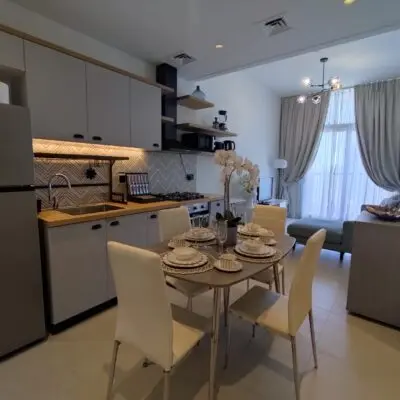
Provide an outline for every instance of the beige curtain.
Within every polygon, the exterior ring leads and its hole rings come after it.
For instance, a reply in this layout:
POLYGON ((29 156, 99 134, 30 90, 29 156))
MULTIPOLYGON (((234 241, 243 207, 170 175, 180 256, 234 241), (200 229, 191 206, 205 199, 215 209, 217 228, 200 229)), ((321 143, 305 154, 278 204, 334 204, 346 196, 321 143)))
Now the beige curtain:
POLYGON ((293 218, 301 218, 301 180, 311 165, 318 147, 328 108, 330 93, 326 92, 321 94, 321 102, 317 105, 313 104, 309 99, 305 104, 297 104, 297 97, 293 97, 283 98, 281 104, 281 123, 280 134, 279 157, 288 160, 288 167, 284 170, 280 185, 280 192, 283 197, 288 199, 289 207, 289 216, 293 218))
POLYGON ((355 87, 355 102, 356 124, 358 138, 362 160, 367 173, 374 183, 383 188, 390 191, 400 191, 400 80, 392 80, 390 81, 372 83, 355 87))

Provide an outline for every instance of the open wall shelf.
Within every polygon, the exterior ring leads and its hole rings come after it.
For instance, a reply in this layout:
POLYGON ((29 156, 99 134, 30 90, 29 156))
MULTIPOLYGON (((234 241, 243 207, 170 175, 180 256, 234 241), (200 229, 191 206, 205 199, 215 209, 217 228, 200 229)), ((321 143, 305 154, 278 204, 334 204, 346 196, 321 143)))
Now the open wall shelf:
POLYGON ((202 100, 190 95, 186 95, 177 98, 178 105, 191 109, 196 110, 205 109, 214 107, 214 104, 205 100, 202 100))
POLYGON ((177 125, 177 129, 181 130, 182 131, 194 133, 199 133, 217 137, 236 137, 237 135, 238 134, 232 132, 219 130, 214 128, 190 123, 183 123, 177 125))

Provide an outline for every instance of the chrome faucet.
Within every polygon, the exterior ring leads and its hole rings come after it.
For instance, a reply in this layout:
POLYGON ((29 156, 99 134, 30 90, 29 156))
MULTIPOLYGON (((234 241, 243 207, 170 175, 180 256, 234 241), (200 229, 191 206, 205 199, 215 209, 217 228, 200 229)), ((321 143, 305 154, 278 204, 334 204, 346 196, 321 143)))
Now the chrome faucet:
POLYGON ((53 209, 57 209, 59 205, 58 201, 56 197, 57 196, 52 196, 52 185, 53 179, 59 177, 59 178, 63 178, 66 182, 68 186, 69 189, 71 189, 71 185, 70 181, 67 176, 61 173, 56 173, 49 179, 48 188, 48 195, 50 203, 52 203, 52 205, 53 209))

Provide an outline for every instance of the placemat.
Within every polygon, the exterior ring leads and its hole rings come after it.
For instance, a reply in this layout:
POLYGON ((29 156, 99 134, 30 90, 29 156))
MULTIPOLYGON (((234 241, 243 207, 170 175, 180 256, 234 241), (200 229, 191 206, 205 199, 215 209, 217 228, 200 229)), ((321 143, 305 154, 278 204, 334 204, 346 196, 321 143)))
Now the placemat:
POLYGON ((275 255, 270 257, 264 258, 259 258, 257 259, 250 257, 243 256, 235 252, 234 249, 229 249, 230 253, 235 255, 237 259, 246 262, 259 264, 263 264, 267 263, 270 264, 274 264, 282 259, 283 255, 281 251, 277 249, 277 251, 275 255))

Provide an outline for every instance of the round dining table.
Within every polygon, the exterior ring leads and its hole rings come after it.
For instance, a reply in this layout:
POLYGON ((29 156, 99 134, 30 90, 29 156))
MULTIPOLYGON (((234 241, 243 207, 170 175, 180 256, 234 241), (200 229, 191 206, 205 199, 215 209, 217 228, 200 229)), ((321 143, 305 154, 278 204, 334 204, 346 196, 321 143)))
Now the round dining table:
MULTIPOLYGON (((278 263, 291 251, 295 244, 295 239, 287 235, 279 237, 274 237, 277 241, 276 248, 279 251, 277 256, 271 257, 271 260, 259 262, 248 262, 240 260, 243 267, 241 271, 237 272, 222 272, 214 268, 206 272, 189 274, 175 274, 171 272, 166 272, 166 275, 192 283, 198 283, 208 285, 213 291, 213 309, 212 318, 211 341, 210 373, 209 380, 209 400, 214 400, 216 391, 216 370, 219 335, 220 327, 221 301, 222 292, 224 295, 224 301, 225 311, 229 306, 229 295, 230 287, 241 282, 246 281, 259 273, 264 271, 270 268, 274 268, 275 286, 277 291, 279 291, 278 276, 278 263)), ((199 248, 200 251, 211 256, 216 259, 219 257, 218 246, 207 246, 203 248, 199 248)), ((164 253, 169 250, 168 241, 151 247, 151 250, 160 254, 164 253)), ((224 251, 232 251, 232 248, 226 247, 224 251)))

